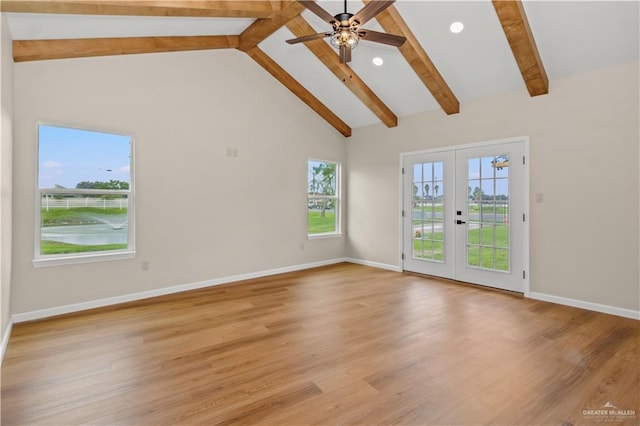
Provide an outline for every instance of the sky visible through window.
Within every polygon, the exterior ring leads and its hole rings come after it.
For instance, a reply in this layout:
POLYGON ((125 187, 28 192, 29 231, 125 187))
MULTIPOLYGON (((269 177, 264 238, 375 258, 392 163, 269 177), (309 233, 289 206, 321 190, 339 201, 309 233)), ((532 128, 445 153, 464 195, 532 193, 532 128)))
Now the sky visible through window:
MULTIPOLYGON (((468 175, 469 197, 473 196, 475 187, 481 189, 482 199, 490 199, 494 196, 501 197, 503 200, 509 197, 509 180, 508 155, 485 157, 469 158, 467 162, 468 166, 468 175), (502 162, 507 162, 501 167, 494 167, 493 161, 502 162)), ((418 163, 414 165, 414 174, 415 196, 420 197, 428 196, 431 197, 439 197, 444 196, 443 191, 443 163, 439 162, 432 163, 429 162, 425 163, 418 163), (429 185, 428 189, 423 186, 428 183, 429 185)))
POLYGON ((117 180, 130 183, 131 137, 126 135, 121 135, 92 131, 45 125, 39 125, 39 188, 53 188, 57 185, 67 188, 75 188, 78 183, 84 181, 96 181, 107 182, 111 180, 117 180))

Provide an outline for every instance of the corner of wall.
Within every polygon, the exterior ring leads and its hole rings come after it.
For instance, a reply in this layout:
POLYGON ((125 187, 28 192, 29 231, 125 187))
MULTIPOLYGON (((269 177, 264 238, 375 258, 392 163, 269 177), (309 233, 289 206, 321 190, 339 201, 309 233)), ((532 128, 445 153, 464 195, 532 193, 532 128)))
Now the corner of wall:
POLYGON ((0 366, 2 365, 4 358, 8 345, 12 330, 13 322, 10 317, 2 333, 2 339, 0 343, 0 366))
POLYGON ((0 362, 4 354, 11 330, 11 306, 10 302, 11 294, 12 260, 12 167, 13 157, 13 94, 14 86, 12 41, 7 22, 6 14, 0 14, 1 47, 0 52, 0 98, 1 106, 0 129, 0 260, 0 317, 1 327, 0 332, 3 337, 0 355, 0 362))

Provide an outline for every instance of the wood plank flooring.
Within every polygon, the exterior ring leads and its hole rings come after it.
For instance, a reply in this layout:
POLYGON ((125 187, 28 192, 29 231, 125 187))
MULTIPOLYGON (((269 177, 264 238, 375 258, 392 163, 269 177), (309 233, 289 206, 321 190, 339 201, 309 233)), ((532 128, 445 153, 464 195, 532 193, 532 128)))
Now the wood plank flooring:
POLYGON ((615 422, 640 423, 640 345, 638 321, 532 300, 452 282, 348 264, 341 264, 177 294, 40 321, 15 325, 2 367, 2 425, 184 425, 267 424, 290 425, 325 424, 598 424, 615 422), (601 410, 607 402, 625 411, 599 417, 588 410, 601 410))

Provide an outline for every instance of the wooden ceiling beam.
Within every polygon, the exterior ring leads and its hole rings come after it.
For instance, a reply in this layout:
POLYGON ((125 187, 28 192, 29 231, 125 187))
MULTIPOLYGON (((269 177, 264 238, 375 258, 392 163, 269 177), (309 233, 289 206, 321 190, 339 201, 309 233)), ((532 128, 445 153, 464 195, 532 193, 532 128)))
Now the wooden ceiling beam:
MULTIPOLYGON (((443 109, 447 115, 459 113, 459 102, 446 82, 402 17, 394 6, 391 6, 379 14, 375 18, 382 27, 387 33, 405 36, 406 40, 404 44, 398 48, 404 57, 417 75, 443 109)), ((366 5, 373 0, 363 0, 366 5)))
POLYGON ((296 1, 288 1, 282 5, 282 11, 271 19, 258 19, 240 34, 240 43, 238 47, 239 50, 246 52, 255 47, 261 42, 301 13, 305 8, 296 1))
POLYGON ((352 129, 325 105, 257 46, 261 42, 290 21, 298 16, 306 8, 296 1, 287 1, 282 3, 282 11, 271 19, 258 19, 240 34, 238 49, 246 53, 269 73, 345 137, 351 137, 352 129))
POLYGON ((536 96, 548 93, 548 79, 533 36, 522 2, 519 0, 511 0, 507 1, 497 0, 493 0, 492 2, 523 78, 530 96, 536 96))
POLYGON ((270 57, 257 47, 254 47, 245 52, 253 59, 308 106, 313 110, 345 137, 351 136, 352 131, 350 127, 288 73, 270 57))
POLYGON ((159 37, 102 38, 80 39, 32 40, 14 40, 13 45, 14 62, 99 56, 167 52, 232 48, 236 47, 239 42, 238 36, 193 36, 159 37))
POLYGON ((281 9, 279 1, 257 0, 248 1, 244 0, 150 0, 1 0, 0 7, 1 12, 74 14, 109 15, 158 16, 211 17, 235 17, 258 18, 269 18, 279 13, 281 9))
MULTIPOLYGON (((338 53, 325 42, 321 39, 304 43, 316 57, 327 66, 328 69, 332 72, 388 127, 397 127, 397 117, 348 65, 340 63, 338 53)), ((300 37, 317 32, 311 26, 302 16, 297 16, 288 22, 286 26, 296 37, 300 37)))

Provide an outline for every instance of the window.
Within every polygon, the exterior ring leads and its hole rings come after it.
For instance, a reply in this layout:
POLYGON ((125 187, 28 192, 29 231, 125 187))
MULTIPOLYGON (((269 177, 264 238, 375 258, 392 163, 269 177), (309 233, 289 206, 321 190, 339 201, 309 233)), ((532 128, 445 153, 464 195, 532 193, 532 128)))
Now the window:
POLYGON ((309 160, 308 165, 308 187, 307 208, 308 212, 307 217, 308 224, 307 228, 309 236, 325 236, 340 235, 340 164, 336 162, 316 160, 309 160))
POLYGON ((134 253, 132 162, 133 141, 131 136, 47 125, 38 125, 38 183, 36 216, 38 225, 36 229, 34 264, 40 266, 47 264, 61 264, 132 257, 134 253))
POLYGON ((412 233, 413 237, 412 252, 413 258, 439 262, 444 262, 445 246, 445 219, 446 215, 444 209, 444 161, 430 161, 422 163, 414 163, 413 168, 413 192, 412 233))
POLYGON ((467 181, 468 188, 467 201, 468 220, 467 253, 467 266, 477 268, 509 272, 510 267, 509 252, 510 242, 509 209, 509 154, 494 156, 472 157, 467 159, 468 176, 467 181))

